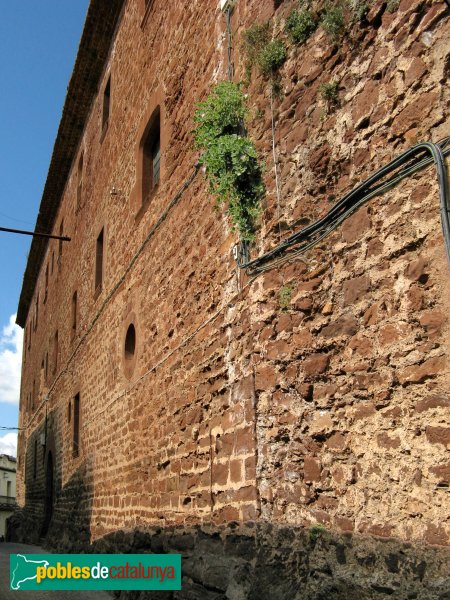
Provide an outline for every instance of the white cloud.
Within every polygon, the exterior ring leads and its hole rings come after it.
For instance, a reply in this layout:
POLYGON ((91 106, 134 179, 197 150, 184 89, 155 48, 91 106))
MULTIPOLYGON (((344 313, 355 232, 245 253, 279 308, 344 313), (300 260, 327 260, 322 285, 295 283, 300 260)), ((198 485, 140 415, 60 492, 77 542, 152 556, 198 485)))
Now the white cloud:
POLYGON ((8 433, 0 437, 0 454, 7 454, 16 457, 17 453, 17 433, 8 433))
POLYGON ((11 315, 8 325, 3 327, 0 337, 0 402, 5 402, 15 404, 19 403, 22 356, 23 330, 15 324, 16 315, 11 315))

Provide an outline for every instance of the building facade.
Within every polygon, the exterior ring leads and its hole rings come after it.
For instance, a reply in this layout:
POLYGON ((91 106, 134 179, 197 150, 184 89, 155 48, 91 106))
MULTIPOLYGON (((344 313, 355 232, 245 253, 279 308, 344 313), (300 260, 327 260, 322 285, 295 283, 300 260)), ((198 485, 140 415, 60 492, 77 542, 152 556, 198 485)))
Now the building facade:
POLYGON ((0 457, 0 538, 5 537, 6 529, 6 519, 12 515, 16 507, 16 459, 3 453, 0 457))
POLYGON ((265 195, 249 255, 257 257, 323 216, 350 190, 419 141, 439 142, 449 136, 449 10, 446 3, 427 0, 338 4, 310 2, 311 30, 294 35, 296 1, 237 0, 229 19, 215 0, 171 4, 158 0, 91 0, 35 229, 70 237, 70 241, 33 239, 16 320, 25 329, 18 454, 18 500, 22 508, 14 529, 18 537, 32 541, 44 536, 55 547, 72 551, 93 544, 100 550, 151 548, 185 553, 185 597, 207 598, 295 597, 438 597, 447 584, 443 545, 448 545, 449 345, 450 276, 442 230, 436 169, 431 163, 369 199, 306 252, 249 278, 232 256, 238 236, 208 190, 193 141, 195 107, 221 80, 243 81, 249 115, 245 125, 264 165, 265 195), (251 48, 264 52, 274 38, 283 42, 285 58, 261 75, 261 61, 251 48))

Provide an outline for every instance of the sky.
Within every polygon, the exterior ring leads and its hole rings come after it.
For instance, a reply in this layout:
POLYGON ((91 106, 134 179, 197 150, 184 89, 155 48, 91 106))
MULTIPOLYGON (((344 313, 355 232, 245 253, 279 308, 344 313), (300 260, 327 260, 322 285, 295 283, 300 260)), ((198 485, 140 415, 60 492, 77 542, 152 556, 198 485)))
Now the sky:
MULTIPOLYGON (((61 115, 67 87, 72 71, 88 5, 90 0, 23 0, 19 2, 1 2, 2 15, 0 29, 0 226, 18 229, 34 229, 35 223, 61 115)), ((0 371, 0 428, 17 427, 23 330, 14 323, 31 237, 0 232, 0 371)), ((0 429, 0 453, 16 455, 16 432, 0 429)))

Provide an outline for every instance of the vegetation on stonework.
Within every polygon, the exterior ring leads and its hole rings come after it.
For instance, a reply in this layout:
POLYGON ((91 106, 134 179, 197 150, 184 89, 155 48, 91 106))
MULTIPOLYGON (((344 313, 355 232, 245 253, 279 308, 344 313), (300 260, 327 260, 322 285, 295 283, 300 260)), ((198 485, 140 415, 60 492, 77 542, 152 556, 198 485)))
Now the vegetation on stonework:
POLYGON ((387 12, 392 13, 396 12, 398 9, 400 4, 400 0, 388 0, 386 7, 387 12))
POLYGON ((319 89, 322 97, 328 105, 336 105, 338 102, 338 83, 334 81, 330 81, 321 85, 319 89))
POLYGON ((285 285, 280 289, 278 299, 279 305, 282 310, 287 310, 291 302, 292 297, 293 289, 291 286, 285 285))
POLYGON ((317 28, 317 22, 312 14, 309 10, 303 9, 305 10, 293 10, 289 15, 287 19, 285 28, 293 43, 298 44, 303 44, 317 28))
POLYGON ((222 82, 217 85, 205 101, 198 104, 194 119, 197 126, 194 134, 196 147, 204 151, 199 161, 205 166, 211 192, 215 195, 219 205, 225 204, 234 228, 238 230, 242 240, 253 240, 255 231, 255 221, 261 210, 261 201, 265 191, 262 179, 262 171, 253 142, 245 135, 244 122, 248 114, 244 96, 239 85, 232 82, 222 82))
POLYGON ((368 12, 370 7, 368 2, 364 0, 350 0, 350 7, 354 15, 354 19, 356 22, 360 22, 364 20, 368 12))
POLYGON ((250 80, 252 68, 256 65, 264 77, 268 77, 276 73, 285 61, 287 57, 287 50, 283 41, 279 39, 270 40, 270 22, 262 24, 255 24, 243 32, 243 49, 246 56, 246 68, 247 80, 250 80))
POLYGON ((317 524, 313 526, 312 526, 309 531, 309 538, 311 542, 315 542, 320 537, 324 535, 327 531, 326 527, 321 524, 317 524))
POLYGON ((275 73, 283 64, 286 60, 287 56, 287 52, 286 47, 283 41, 278 39, 275 39, 268 43, 262 50, 258 57, 258 65, 263 76, 267 77, 275 73))
POLYGON ((336 4, 330 4, 326 5, 322 13, 320 22, 321 26, 330 37, 334 40, 339 39, 345 31, 346 25, 343 6, 338 3, 336 4))

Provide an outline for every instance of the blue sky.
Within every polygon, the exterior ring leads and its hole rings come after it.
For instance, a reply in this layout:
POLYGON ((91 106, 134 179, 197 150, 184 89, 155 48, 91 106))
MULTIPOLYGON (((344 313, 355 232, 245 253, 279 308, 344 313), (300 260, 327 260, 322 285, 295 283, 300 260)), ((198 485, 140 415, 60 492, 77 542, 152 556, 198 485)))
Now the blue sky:
MULTIPOLYGON (((37 213, 45 182, 67 88, 74 63, 89 0, 25 0, 2 3, 2 18, 0 22, 0 209, 0 226, 21 229, 34 229, 37 213)), ((16 427, 18 418, 19 378, 21 359, 22 330, 13 326, 31 237, 0 232, 0 273, 2 284, 0 290, 0 427, 16 427)), ((15 434, 0 430, 0 452, 15 453, 15 434)))

